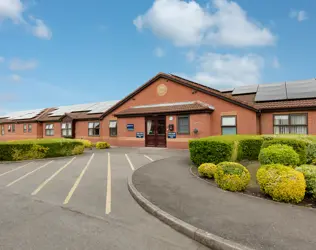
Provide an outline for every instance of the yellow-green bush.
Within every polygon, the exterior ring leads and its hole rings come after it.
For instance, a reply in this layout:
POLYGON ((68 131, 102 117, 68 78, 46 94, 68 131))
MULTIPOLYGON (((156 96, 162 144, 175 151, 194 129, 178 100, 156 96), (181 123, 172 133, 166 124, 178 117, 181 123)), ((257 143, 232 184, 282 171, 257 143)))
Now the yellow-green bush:
POLYGON ((275 144, 263 149, 260 152, 259 156, 259 160, 262 165, 273 164, 280 164, 288 166, 293 166, 293 167, 298 165, 300 161, 299 156, 294 150, 291 146, 279 144, 275 144))
POLYGON ((110 147, 110 144, 106 142, 97 142, 96 144, 96 148, 99 149, 105 149, 110 147))
POLYGON ((306 193, 316 199, 316 166, 314 165, 304 165, 297 167, 296 170, 302 173, 303 173, 306 183, 306 193))
POLYGON ((83 139, 79 139, 77 140, 83 144, 85 148, 92 148, 93 145, 91 141, 83 139))
POLYGON ((12 158, 14 161, 23 160, 36 159, 40 159, 44 158, 49 148, 34 144, 33 144, 31 148, 30 149, 26 151, 21 149, 15 148, 12 149, 12 158))
POLYGON ((215 164, 209 163, 204 163, 199 166, 198 171, 200 175, 208 178, 214 178, 214 175, 216 171, 217 167, 215 164))
POLYGON ((238 163, 232 162, 223 162, 217 165, 217 169, 215 173, 215 180, 218 186, 223 189, 225 190, 229 190, 234 192, 237 191, 241 191, 245 190, 250 181, 251 176, 247 168, 246 168, 242 165, 238 163))
POLYGON ((262 192, 271 196, 273 200, 286 202, 297 203, 301 202, 304 198, 305 194, 306 183, 304 177, 302 173, 290 167, 285 166, 280 164, 271 164, 269 165, 264 165, 259 168, 256 175, 258 183, 262 192))
POLYGON ((83 154, 85 147, 84 145, 77 145, 77 147, 76 145, 72 151, 72 155, 78 155, 83 154))
POLYGON ((72 155, 72 150, 77 146, 83 144, 77 140, 67 139, 39 139, 35 140, 24 140, 8 142, 0 142, 0 161, 10 161, 31 159, 46 158, 64 156, 68 156, 72 155))

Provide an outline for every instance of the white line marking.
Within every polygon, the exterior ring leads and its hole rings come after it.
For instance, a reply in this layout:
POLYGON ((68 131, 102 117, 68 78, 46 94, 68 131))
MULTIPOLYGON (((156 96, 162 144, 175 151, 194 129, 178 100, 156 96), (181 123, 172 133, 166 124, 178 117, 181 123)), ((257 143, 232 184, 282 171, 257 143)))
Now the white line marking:
POLYGON ((111 212, 111 171, 110 158, 110 154, 108 151, 108 164, 107 181, 107 185, 106 200, 106 204, 105 213, 108 214, 111 212))
POLYGON ((94 153, 93 153, 86 165, 79 176, 71 189, 68 194, 63 203, 64 205, 68 204, 68 203, 76 189, 80 182, 84 174, 88 168, 94 156, 94 153))
POLYGON ((143 156, 153 162, 154 160, 148 156, 146 155, 143 156))
POLYGON ((77 157, 75 157, 73 158, 62 167, 58 170, 52 175, 37 187, 37 189, 33 191, 31 195, 35 195, 47 184, 54 178, 64 169, 69 165, 71 164, 71 162, 77 157))
POLYGON ((18 170, 29 165, 30 164, 34 162, 30 162, 26 164, 21 166, 14 169, 1 174, 0 173, 0 177, 10 173, 18 170))
POLYGON ((9 187, 19 181, 23 179, 37 171, 47 166, 51 163, 53 162, 53 160, 41 166, 30 172, 29 172, 26 174, 17 179, 6 185, 6 187, 9 187))
POLYGON ((125 156, 127 160, 128 161, 130 166, 133 171, 135 170, 135 169, 132 163, 127 154, 125 154, 125 156))

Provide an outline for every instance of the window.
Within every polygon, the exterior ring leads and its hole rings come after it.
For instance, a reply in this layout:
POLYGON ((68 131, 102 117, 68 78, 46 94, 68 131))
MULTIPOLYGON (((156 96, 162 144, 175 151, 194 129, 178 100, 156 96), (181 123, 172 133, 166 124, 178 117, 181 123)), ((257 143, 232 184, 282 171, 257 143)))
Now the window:
POLYGON ((12 124, 12 133, 15 133, 15 124, 12 124))
POLYGON ((1 135, 3 136, 5 134, 5 130, 4 125, 1 125, 1 135))
POLYGON ((237 116, 222 116, 221 121, 222 131, 222 135, 233 135, 237 134, 236 117, 237 116))
POLYGON ((62 123, 61 132, 62 132, 62 136, 65 137, 72 137, 72 123, 62 123))
POLYGON ((28 133, 31 133, 32 131, 32 124, 28 124, 28 133))
POLYGON ((10 124, 9 126, 8 124, 8 132, 11 132, 11 128, 12 129, 10 124))
POLYGON ((26 133, 27 131, 27 124, 23 124, 23 133, 26 133))
POLYGON ((100 123, 98 122, 89 122, 88 127, 88 135, 91 136, 99 136, 100 134, 100 123))
POLYGON ((45 128, 45 132, 46 136, 53 136, 54 134, 54 125, 52 124, 46 124, 45 128))
POLYGON ((308 130, 307 121, 307 114, 288 114, 286 115, 274 115, 274 134, 307 134, 308 130))
POLYGON ((190 133, 189 122, 189 116, 178 116, 178 134, 188 134, 190 133))
POLYGON ((112 137, 116 137, 117 135, 117 121, 110 121, 109 125, 110 135, 112 137))

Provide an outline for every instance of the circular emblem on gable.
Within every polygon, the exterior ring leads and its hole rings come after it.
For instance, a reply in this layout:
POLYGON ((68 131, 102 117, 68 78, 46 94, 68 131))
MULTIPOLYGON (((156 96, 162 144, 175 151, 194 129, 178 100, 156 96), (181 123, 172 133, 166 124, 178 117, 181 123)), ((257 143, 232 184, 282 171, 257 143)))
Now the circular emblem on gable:
POLYGON ((168 89, 166 85, 164 84, 160 84, 157 88, 157 94, 160 96, 164 96, 167 92, 168 89))

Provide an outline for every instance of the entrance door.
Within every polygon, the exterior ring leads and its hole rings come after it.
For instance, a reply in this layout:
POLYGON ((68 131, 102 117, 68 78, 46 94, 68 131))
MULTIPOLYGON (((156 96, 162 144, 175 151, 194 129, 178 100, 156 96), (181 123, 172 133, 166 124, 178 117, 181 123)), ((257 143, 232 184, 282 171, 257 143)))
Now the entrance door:
POLYGON ((154 117, 146 117, 145 122, 145 128, 146 132, 145 143, 146 147, 166 147, 166 117, 164 116, 158 116, 154 117))

